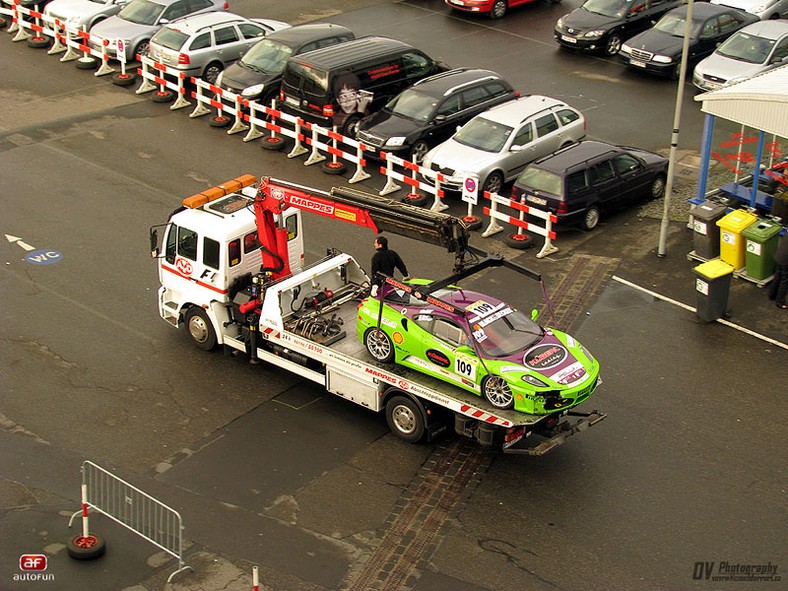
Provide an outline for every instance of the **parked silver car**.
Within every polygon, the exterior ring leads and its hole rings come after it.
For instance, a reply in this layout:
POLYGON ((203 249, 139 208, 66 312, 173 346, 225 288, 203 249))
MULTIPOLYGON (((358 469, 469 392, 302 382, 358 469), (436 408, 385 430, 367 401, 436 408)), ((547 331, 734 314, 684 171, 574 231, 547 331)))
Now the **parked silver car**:
POLYGON ((122 42, 126 61, 132 61, 137 54, 147 54, 150 39, 160 28, 171 22, 193 14, 229 10, 228 0, 131 0, 117 15, 112 16, 97 24, 91 30, 90 44, 92 48, 100 50, 104 40, 108 41, 107 53, 111 57, 116 58, 118 39, 122 42))
POLYGON ((48 4, 44 10, 45 15, 58 19, 70 27, 90 30, 94 25, 103 20, 118 13, 130 0, 54 0, 48 4))
POLYGON ((762 20, 776 19, 781 18, 788 17, 788 0, 709 0, 713 4, 717 4, 752 14, 757 16, 762 20))
POLYGON ((472 176, 478 178, 480 191, 498 192, 506 182, 516 177, 531 162, 579 140, 586 136, 586 121, 581 112, 561 101, 546 96, 530 95, 499 105, 476 116, 457 131, 451 138, 429 151, 424 159, 423 166, 428 170, 423 173, 428 182, 434 182, 437 171, 444 175, 443 189, 461 190, 465 179, 472 176))
POLYGON ((234 62, 251 47, 268 34, 290 27, 287 23, 268 19, 250 19, 230 13, 222 12, 215 12, 191 16, 165 26, 152 37, 149 46, 149 55, 158 62, 184 72, 191 76, 200 77, 211 84, 215 83, 219 74, 228 65, 234 62))
POLYGON ((714 91, 726 85, 744 80, 752 76, 779 66, 788 64, 788 20, 768 20, 754 23, 740 30, 724 42, 709 56, 697 64, 693 73, 693 84, 698 88, 705 91, 714 91))

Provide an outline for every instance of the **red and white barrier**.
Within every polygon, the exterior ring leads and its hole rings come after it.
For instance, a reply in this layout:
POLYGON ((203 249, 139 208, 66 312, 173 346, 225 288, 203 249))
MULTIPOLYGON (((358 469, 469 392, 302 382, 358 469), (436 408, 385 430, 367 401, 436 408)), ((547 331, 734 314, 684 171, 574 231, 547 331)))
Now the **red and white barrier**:
POLYGON ((169 101, 175 94, 178 99, 169 107, 172 111, 192 105, 186 98, 185 82, 187 77, 185 73, 160 63, 147 56, 137 56, 141 64, 138 73, 142 78, 142 82, 135 92, 137 95, 155 91, 156 89, 160 102, 169 101), (168 80, 165 75, 175 78, 175 82, 168 80))
POLYGON ((321 149, 331 156, 331 161, 323 165, 323 171, 333 174, 338 174, 345 171, 345 165, 337 159, 341 158, 356 165, 355 173, 347 182, 354 183, 371 177, 364 169, 366 162, 363 155, 366 148, 362 143, 354 139, 346 137, 336 131, 336 128, 330 130, 315 124, 305 123, 306 128, 312 133, 306 137, 306 142, 311 148, 310 155, 303 164, 310 165, 326 160, 326 156, 320 153, 321 149), (340 148, 339 143, 354 149, 354 153, 346 152, 340 148), (321 141, 321 136, 325 136, 325 141, 321 141))
POLYGON ((506 198, 494 193, 484 192, 484 197, 491 201, 491 207, 483 207, 484 214, 490 216, 490 223, 487 228, 482 234, 483 237, 488 237, 504 230, 502 226, 498 224, 498 220, 517 226, 517 232, 511 237, 526 236, 522 233, 526 230, 545 237, 545 242, 542 248, 535 257, 541 258, 558 251, 551 241, 557 237, 552 228, 553 224, 557 222, 557 217, 552 213, 537 209, 515 200, 506 198), (498 211, 498 205, 507 206, 519 212, 517 217, 509 216, 498 211), (545 220, 545 228, 524 220, 526 214, 545 220))
MULTIPOLYGON (((380 172, 386 176, 387 180, 385 186, 379 193, 382 197, 402 188, 393 181, 400 181, 415 189, 419 189, 433 196, 433 202, 430 209, 434 211, 443 211, 449 207, 443 203, 444 191, 439 187, 444 177, 439 172, 436 176, 435 185, 419 180, 418 176, 424 169, 419 165, 386 152, 380 151, 380 157, 386 162, 386 166, 380 168, 380 172), (404 168, 411 175, 409 176, 394 169, 394 165, 404 168)), ((412 193, 408 196, 414 198, 421 197, 418 193, 412 193)))

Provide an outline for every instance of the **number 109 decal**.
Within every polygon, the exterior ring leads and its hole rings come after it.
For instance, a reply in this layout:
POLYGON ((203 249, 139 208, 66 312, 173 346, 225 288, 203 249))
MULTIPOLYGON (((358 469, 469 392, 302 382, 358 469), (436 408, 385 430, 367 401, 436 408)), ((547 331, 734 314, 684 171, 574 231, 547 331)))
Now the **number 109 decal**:
POLYGON ((472 381, 476 381, 476 373, 477 361, 472 358, 458 355, 455 359, 454 368, 454 372, 472 381))

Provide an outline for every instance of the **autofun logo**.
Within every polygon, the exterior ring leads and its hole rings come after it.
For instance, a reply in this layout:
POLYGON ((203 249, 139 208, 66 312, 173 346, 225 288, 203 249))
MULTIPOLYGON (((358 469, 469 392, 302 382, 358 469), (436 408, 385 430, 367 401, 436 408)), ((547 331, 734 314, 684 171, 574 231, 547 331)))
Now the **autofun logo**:
POLYGON ((47 556, 43 554, 24 554, 19 557, 19 567, 20 573, 16 573, 12 576, 14 581, 53 581, 55 576, 51 573, 46 573, 48 562, 47 556))

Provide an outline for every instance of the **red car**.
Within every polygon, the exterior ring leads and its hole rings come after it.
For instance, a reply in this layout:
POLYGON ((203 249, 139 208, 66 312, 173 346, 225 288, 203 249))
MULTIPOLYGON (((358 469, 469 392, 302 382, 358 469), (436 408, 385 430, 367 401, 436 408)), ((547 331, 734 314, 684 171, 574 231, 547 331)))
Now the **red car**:
MULTIPOLYGON (((444 0, 445 4, 451 8, 456 10, 477 13, 488 13, 491 19, 495 19, 503 17, 507 12, 509 8, 533 2, 537 0, 444 0)), ((560 0, 551 0, 555 3, 560 2, 560 0)))

